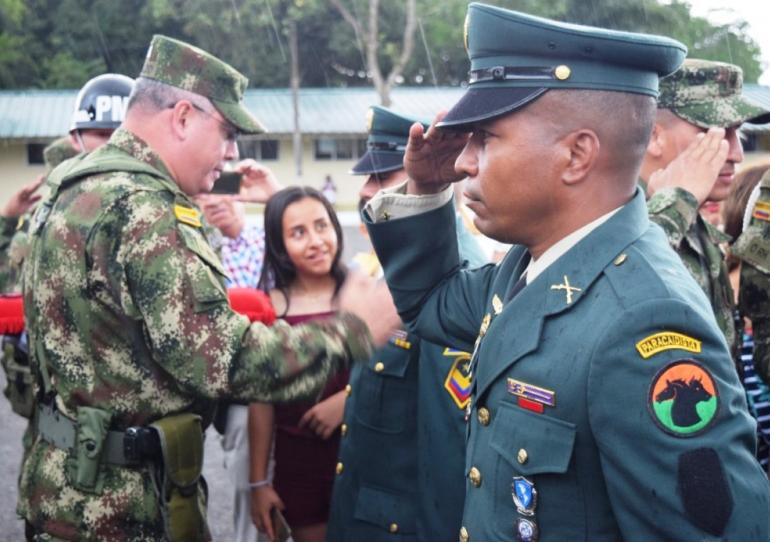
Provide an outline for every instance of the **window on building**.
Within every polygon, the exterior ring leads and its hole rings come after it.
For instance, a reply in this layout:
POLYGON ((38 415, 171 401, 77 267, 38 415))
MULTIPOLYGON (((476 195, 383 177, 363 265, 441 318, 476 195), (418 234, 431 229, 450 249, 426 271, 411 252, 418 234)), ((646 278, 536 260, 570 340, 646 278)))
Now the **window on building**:
POLYGON ((29 165, 42 165, 45 163, 44 156, 44 150, 47 145, 40 143, 28 143, 27 146, 27 159, 29 165))
POLYGON ((239 154, 240 158, 252 158, 259 161, 279 160, 279 140, 239 139, 238 143, 239 149, 239 154))
POLYGON ((366 139, 356 138, 326 138, 322 137, 314 140, 314 155, 316 160, 352 160, 360 158, 366 151, 366 139))

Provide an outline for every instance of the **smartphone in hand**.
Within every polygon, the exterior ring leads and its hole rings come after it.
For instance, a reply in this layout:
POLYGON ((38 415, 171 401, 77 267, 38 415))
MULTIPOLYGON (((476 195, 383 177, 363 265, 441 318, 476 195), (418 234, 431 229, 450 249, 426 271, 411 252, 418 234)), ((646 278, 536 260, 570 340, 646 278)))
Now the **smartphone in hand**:
POLYGON ((271 518, 276 542, 287 542, 291 537, 291 530, 286 520, 281 512, 277 507, 273 507, 271 511, 271 518))
POLYGON ((219 177, 215 182, 211 191, 212 194, 225 194, 236 195, 240 193, 242 177, 242 174, 238 172, 222 172, 219 177))

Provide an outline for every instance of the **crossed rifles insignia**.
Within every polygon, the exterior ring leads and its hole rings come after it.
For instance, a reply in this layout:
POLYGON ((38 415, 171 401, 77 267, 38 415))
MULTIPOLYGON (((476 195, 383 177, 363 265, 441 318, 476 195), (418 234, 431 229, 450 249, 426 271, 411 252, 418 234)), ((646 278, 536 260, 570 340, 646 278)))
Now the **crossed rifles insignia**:
POLYGON ((583 290, 580 288, 571 286, 569 282, 568 278, 565 274, 563 277, 564 282, 560 284, 556 284, 549 286, 553 290, 565 290, 566 296, 566 302, 568 305, 572 303, 573 297, 573 292, 579 292, 583 290))

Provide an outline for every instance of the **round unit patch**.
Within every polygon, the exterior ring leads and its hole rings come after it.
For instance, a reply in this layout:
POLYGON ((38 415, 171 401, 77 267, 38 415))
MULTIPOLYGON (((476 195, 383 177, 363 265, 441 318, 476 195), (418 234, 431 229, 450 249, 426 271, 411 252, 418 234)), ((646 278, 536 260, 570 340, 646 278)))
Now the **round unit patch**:
POLYGON ((691 437, 704 431, 716 417, 718 406, 718 392, 710 372, 694 360, 678 360, 661 369, 654 378, 650 387, 648 402, 649 410, 656 424, 667 433, 680 437, 691 437))

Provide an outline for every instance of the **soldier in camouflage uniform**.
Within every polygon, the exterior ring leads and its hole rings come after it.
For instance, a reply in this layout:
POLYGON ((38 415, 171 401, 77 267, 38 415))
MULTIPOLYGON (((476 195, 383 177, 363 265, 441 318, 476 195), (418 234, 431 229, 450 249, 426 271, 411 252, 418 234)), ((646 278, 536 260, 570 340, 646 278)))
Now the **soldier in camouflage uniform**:
MULTIPOLYGON (((57 139, 44 149, 46 174, 63 162, 81 153, 91 152, 106 142, 123 120, 126 106, 134 81, 124 75, 108 73, 90 79, 80 90, 76 98, 68 136, 57 139)), ((29 250, 27 233, 30 211, 41 197, 37 192, 44 182, 44 174, 14 194, 0 213, 0 292, 18 292, 20 287, 21 266, 29 250)))
POLYGON ((698 209, 707 201, 719 202, 726 198, 734 178, 736 165, 743 161, 743 151, 737 131, 743 122, 760 120, 769 113, 742 96, 742 70, 730 64, 688 58, 677 72, 661 80, 656 122, 641 171, 642 180, 646 183, 649 198, 648 207, 651 219, 663 227, 671 245, 709 298, 717 320, 735 357, 739 348, 740 335, 736 317, 734 299, 720 245, 729 241, 729 237, 704 220, 698 209))
POLYGON ((753 361, 756 372, 766 383, 770 383, 770 172, 766 172, 761 179, 749 198, 743 225, 743 231, 732 247, 732 254, 741 259, 739 298, 738 304, 741 315, 751 320, 753 333, 754 345, 753 361))
POLYGON ((190 197, 210 188, 227 160, 235 158, 237 133, 258 133, 263 129, 240 102, 248 80, 233 68, 198 48, 158 35, 153 40, 122 125, 106 145, 80 160, 67 162, 52 173, 52 194, 38 209, 31 224, 31 252, 23 272, 24 299, 31 356, 44 404, 40 411, 39 434, 23 467, 19 512, 33 527, 40 540, 210 540, 205 521, 205 484, 201 478, 202 427, 206 425, 212 400, 229 397, 241 401, 282 401, 309 396, 351 359, 368 359, 374 341, 383 343, 392 323, 377 321, 376 308, 387 291, 360 281, 340 293, 340 316, 294 328, 278 321, 271 329, 235 314, 228 305, 222 266, 201 231, 201 218, 190 197))

